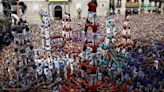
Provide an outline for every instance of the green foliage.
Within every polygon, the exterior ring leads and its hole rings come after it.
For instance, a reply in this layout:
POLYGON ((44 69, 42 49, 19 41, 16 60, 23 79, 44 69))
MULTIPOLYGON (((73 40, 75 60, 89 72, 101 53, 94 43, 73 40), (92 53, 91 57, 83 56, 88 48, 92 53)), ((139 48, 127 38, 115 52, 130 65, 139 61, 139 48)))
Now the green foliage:
POLYGON ((0 17, 0 26, 2 26, 4 24, 5 20, 4 19, 0 17))

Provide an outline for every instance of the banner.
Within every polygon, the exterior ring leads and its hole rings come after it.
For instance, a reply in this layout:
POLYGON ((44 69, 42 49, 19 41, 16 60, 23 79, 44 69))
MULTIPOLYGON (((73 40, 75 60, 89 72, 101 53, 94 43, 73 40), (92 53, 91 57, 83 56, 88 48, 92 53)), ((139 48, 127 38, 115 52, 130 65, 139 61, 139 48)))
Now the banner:
POLYGON ((47 1, 56 2, 66 2, 70 0, 49 0, 47 1))
POLYGON ((139 2, 127 2, 126 5, 127 8, 138 8, 139 6, 139 2))

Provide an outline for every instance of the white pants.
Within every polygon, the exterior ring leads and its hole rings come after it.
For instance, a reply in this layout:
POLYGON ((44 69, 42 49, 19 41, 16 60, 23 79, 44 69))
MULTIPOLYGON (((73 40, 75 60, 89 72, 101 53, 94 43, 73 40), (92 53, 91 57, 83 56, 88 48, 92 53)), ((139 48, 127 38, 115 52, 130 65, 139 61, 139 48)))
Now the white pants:
POLYGON ((64 37, 66 33, 64 32, 66 31, 62 31, 62 33, 63 37, 64 37))
POLYGON ((82 74, 82 77, 85 77, 85 71, 83 70, 81 70, 82 74))
POLYGON ((92 36, 92 42, 94 46, 97 42, 96 41, 96 39, 97 33, 94 33, 92 34, 93 38, 92 36))
POLYGON ((91 80, 92 85, 95 85, 97 80, 96 76, 97 78, 97 74, 90 74, 91 80))
POLYGON ((98 73, 98 80, 102 80, 102 73, 98 73))

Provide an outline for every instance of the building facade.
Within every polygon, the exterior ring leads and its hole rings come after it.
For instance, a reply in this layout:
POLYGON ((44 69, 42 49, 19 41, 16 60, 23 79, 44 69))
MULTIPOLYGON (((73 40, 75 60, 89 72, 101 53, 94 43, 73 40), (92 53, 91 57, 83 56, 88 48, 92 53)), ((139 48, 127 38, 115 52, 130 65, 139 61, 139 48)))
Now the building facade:
POLYGON ((147 13, 158 12, 162 14, 164 13, 164 0, 110 0, 112 6, 113 5, 115 8, 115 13, 118 14, 126 15, 127 14, 134 14, 147 13))
MULTIPOLYGON (((0 17, 2 17, 3 11, 2 3, 1 2, 0 4, 0 17)), ((0 0, 0 2, 3 1, 1 0, 0 0)))
MULTIPOLYGON (((77 18, 78 16, 85 17, 87 16, 87 11, 88 7, 87 4, 92 0, 20 0, 18 1, 23 1, 27 6, 27 16, 26 18, 29 23, 41 23, 41 21, 39 13, 42 10, 48 11, 51 19, 62 19, 62 16, 63 18, 65 12, 70 13, 72 19, 73 18, 77 18)), ((164 10, 164 0, 97 0, 98 5, 97 10, 97 16, 107 16, 110 10, 110 6, 113 6, 114 8, 114 12, 117 14, 125 15, 128 14, 134 14, 154 12, 157 11, 163 14, 164 10)), ((0 12, 2 12, 2 7, 1 9, 2 4, 0 4, 0 12)))
MULTIPOLYGON (((18 1, 22 1, 28 6, 27 9, 27 18, 26 18, 28 22, 33 23, 41 23, 39 12, 42 10, 48 11, 51 19, 53 20, 54 19, 60 19, 58 18, 62 19, 63 15, 64 17, 65 12, 70 13, 72 19, 73 18, 77 18, 79 14, 80 11, 80 16, 83 17, 87 17, 88 6, 86 5, 92 0, 20 0, 18 1)), ((107 16, 107 15, 109 8, 109 0, 97 0, 98 4, 97 12, 97 16, 107 16)))

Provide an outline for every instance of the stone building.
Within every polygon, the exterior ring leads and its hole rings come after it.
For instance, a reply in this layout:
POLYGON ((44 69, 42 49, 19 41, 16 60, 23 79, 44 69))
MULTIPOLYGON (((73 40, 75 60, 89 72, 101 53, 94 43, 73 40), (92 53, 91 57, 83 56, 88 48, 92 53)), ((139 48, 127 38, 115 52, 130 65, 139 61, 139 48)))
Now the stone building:
POLYGON ((114 7, 115 7, 115 13, 124 15, 127 14, 136 14, 145 13, 158 12, 162 14, 164 13, 164 0, 110 0, 111 5, 114 7))
MULTIPOLYGON (((3 11, 2 3, 1 2, 0 4, 0 19, 2 17, 3 11)), ((0 0, 0 2, 3 1, 1 0, 0 0)))
MULTIPOLYGON (((88 7, 87 4, 92 0, 20 0, 18 1, 23 1, 27 6, 27 18, 26 18, 29 23, 41 23, 41 21, 39 13, 41 10, 45 10, 48 11, 51 19, 62 19, 62 16, 63 18, 65 12, 69 13, 71 14, 71 18, 77 18, 79 13, 81 17, 86 17, 87 15, 87 11, 88 7)), ((98 4, 97 11, 97 16, 107 16, 110 10, 110 7, 113 6, 114 8, 114 12, 117 14, 125 15, 128 14, 133 14, 157 12, 157 11, 163 14, 164 10, 164 0, 97 0, 98 4)), ((0 5, 0 12, 2 11, 1 4, 0 5)))
MULTIPOLYGON (((66 12, 71 14, 71 18, 76 18, 78 17, 78 13, 80 10, 81 16, 81 17, 85 17, 87 16, 87 12, 88 6, 87 7, 88 2, 92 1, 90 0, 20 0, 18 1, 23 1, 28 6, 27 13, 27 18, 26 18, 28 22, 33 23, 41 23, 40 16, 39 17, 39 12, 41 9, 44 10, 49 11, 50 18, 53 19, 60 19, 58 18, 62 19, 62 16, 63 18, 65 12, 66 12)), ((98 4, 97 15, 100 16, 107 16, 107 14, 109 10, 109 0, 97 0, 98 4)))

